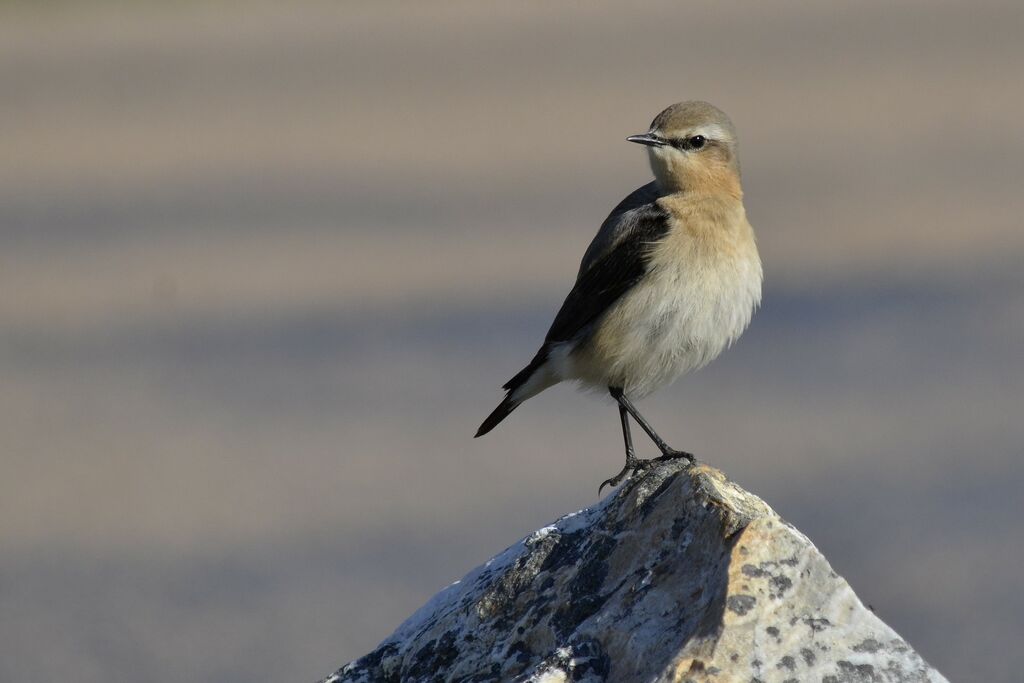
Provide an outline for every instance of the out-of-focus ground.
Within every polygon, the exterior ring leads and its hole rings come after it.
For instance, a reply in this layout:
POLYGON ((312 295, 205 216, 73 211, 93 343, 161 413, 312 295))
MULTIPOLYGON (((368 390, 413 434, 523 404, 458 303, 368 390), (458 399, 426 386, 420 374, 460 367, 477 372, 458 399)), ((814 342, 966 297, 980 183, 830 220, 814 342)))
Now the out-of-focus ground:
POLYGON ((536 349, 595 228, 620 197, 649 178, 642 151, 624 141, 673 100, 707 98, 731 113, 740 132, 748 211, 759 235, 767 275, 764 305, 745 337, 716 363, 646 401, 643 409, 673 444, 695 452, 765 498, 814 540, 866 601, 952 680, 1014 681, 1021 671, 1024 450, 1024 89, 1024 4, 968 3, 575 4, 119 3, 2 4, 0 17, 0 680, 189 681, 312 680, 371 648, 432 593, 531 529, 596 500, 596 484, 619 469, 622 457, 616 413, 608 403, 561 386, 530 402, 485 440, 469 438, 500 396, 498 388, 536 349))

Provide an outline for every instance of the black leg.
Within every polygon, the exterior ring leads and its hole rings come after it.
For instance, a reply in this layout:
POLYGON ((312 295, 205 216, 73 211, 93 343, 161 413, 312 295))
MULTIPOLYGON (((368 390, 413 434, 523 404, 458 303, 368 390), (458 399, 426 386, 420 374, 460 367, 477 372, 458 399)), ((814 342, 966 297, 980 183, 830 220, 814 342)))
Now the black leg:
POLYGON ((636 458, 631 436, 629 424, 629 415, 624 406, 620 405, 619 411, 625 446, 626 463, 623 469, 618 474, 602 483, 599 488, 599 496, 605 485, 617 486, 625 476, 635 469, 640 461, 636 458))
POLYGON ((681 458, 694 462, 694 457, 689 453, 674 450, 667 445, 640 414, 630 400, 625 397, 623 388, 609 387, 610 394, 618 402, 626 453, 626 463, 624 467, 617 475, 603 482, 599 488, 599 495, 605 485, 617 486, 629 473, 648 467, 652 462, 681 458), (636 458, 629 427, 629 419, 630 415, 640 425, 661 451, 662 456, 652 460, 644 460, 636 458))
POLYGON ((667 459, 684 458, 692 462, 694 461, 694 456, 689 453, 673 449, 659 436, 631 402, 624 394, 623 389, 610 389, 611 396, 619 403, 621 408, 626 410, 648 435, 662 453, 662 459, 667 459))
POLYGON ((624 407, 620 405, 619 408, 620 419, 623 432, 626 457, 627 462, 635 460, 635 453, 631 437, 631 434, 629 424, 629 417, 628 413, 624 407))

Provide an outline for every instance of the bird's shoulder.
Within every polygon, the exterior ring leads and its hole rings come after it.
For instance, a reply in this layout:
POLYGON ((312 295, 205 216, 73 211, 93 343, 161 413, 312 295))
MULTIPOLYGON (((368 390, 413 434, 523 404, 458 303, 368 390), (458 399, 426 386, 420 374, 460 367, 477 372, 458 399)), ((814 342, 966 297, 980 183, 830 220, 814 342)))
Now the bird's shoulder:
POLYGON ((670 215, 658 201, 663 195, 654 181, 633 191, 619 202, 604 221, 586 251, 581 262, 578 277, 585 272, 618 247, 628 238, 642 235, 646 241, 668 230, 670 215))

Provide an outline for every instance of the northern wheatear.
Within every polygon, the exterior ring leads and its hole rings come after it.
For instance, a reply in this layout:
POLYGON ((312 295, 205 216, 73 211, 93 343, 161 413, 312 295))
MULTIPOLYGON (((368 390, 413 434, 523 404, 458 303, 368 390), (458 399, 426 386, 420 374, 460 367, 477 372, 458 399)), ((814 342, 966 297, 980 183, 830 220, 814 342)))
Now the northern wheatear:
POLYGON ((636 459, 629 428, 630 415, 649 436, 665 458, 694 458, 691 454, 670 448, 639 413, 631 400, 644 397, 682 374, 706 365, 742 334, 761 298, 762 268, 753 233, 743 206, 735 129, 725 113, 706 102, 692 101, 672 105, 655 117, 648 132, 626 138, 647 147, 655 180, 634 191, 613 209, 585 253, 575 283, 532 361, 504 385, 506 397, 481 425, 476 436, 486 434, 527 399, 560 382, 573 379, 585 387, 607 390, 618 404, 627 460, 622 472, 601 484, 616 485, 628 474, 651 461, 636 459))

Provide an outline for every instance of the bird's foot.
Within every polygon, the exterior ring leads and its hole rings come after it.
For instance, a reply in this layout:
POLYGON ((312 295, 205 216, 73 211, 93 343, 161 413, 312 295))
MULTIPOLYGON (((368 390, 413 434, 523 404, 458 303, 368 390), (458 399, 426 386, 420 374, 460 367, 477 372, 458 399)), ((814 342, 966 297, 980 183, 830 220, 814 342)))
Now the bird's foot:
POLYGON ((662 451, 663 455, 655 459, 658 461, 669 461, 679 459, 683 459, 688 460, 691 465, 695 464, 696 460, 694 455, 688 452, 675 450, 676 449, 667 448, 662 451))
POLYGON ((648 459, 641 459, 633 457, 627 459, 625 466, 618 474, 613 477, 602 482, 599 488, 599 496, 607 484, 614 487, 620 483, 632 473, 642 471, 652 466, 657 462, 667 459, 663 457, 648 459))
POLYGON ((620 472, 613 477, 602 482, 599 488, 599 496, 605 486, 615 487, 632 473, 645 470, 657 463, 670 461, 680 459, 686 459, 692 466, 696 461, 695 457, 690 453, 683 451, 679 451, 672 449, 666 449, 661 456, 649 459, 641 459, 633 457, 628 458, 624 467, 620 472))

